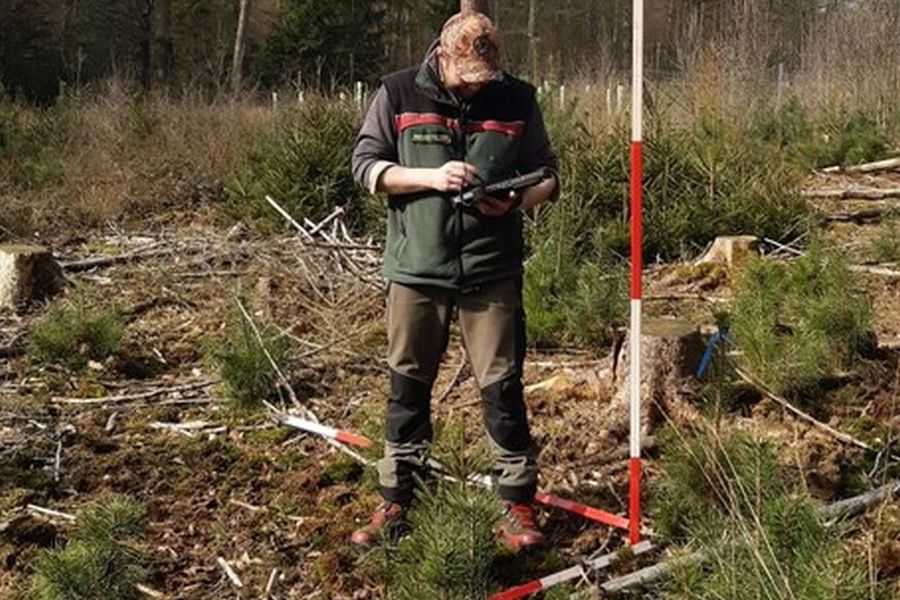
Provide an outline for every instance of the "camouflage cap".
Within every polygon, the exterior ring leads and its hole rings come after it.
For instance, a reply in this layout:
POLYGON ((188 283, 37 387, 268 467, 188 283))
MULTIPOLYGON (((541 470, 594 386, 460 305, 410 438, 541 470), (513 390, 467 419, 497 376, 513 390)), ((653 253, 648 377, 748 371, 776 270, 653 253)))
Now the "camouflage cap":
POLYGON ((480 83, 503 79, 503 74, 499 66, 499 37, 491 20, 482 13, 459 13, 451 17, 444 25, 441 32, 440 45, 450 60, 454 61, 461 78, 465 83, 480 83))

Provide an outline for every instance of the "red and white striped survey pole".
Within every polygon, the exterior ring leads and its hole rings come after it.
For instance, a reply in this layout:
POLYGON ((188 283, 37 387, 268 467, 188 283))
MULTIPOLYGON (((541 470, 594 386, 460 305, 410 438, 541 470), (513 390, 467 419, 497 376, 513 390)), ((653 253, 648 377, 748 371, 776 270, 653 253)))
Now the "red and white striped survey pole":
POLYGON ((631 296, 629 394, 630 398, 629 531, 630 544, 635 545, 640 541, 641 519, 641 365, 642 273, 642 163, 643 51, 644 9, 643 0, 633 0, 633 46, 631 172, 631 296))
POLYGON ((363 449, 372 447, 372 441, 365 437, 350 431, 337 429, 326 425, 290 415, 279 415, 278 420, 285 425, 311 433, 322 437, 340 442, 363 449))

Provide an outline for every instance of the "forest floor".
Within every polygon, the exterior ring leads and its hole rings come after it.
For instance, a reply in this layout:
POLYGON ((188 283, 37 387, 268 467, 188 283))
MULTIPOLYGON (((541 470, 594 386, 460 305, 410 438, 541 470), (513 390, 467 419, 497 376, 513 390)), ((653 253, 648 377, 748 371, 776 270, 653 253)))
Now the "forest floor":
MULTIPOLYGON (((55 240, 53 246, 61 261, 143 252, 137 260, 68 273, 72 279, 102 301, 113 301, 129 315, 124 352, 77 375, 35 364, 13 351, 0 368, 0 598, 17 598, 26 590, 31 560, 38 551, 64 540, 69 523, 27 510, 29 504, 72 514, 109 493, 128 493, 147 505, 150 529, 143 545, 149 559, 149 588, 168 598, 261 598, 275 569, 271 598, 378 598, 384 591, 373 569, 347 539, 378 501, 374 475, 317 438, 283 427, 263 414, 242 415, 228 408, 206 349, 223 331, 241 296, 257 321, 276 324, 293 346, 286 365, 296 396, 325 422, 380 439, 380 419, 387 380, 382 286, 374 276, 373 251, 340 241, 342 248, 302 245, 294 235, 263 239, 221 230, 207 214, 171 214, 143 230, 55 240), (244 584, 238 589, 217 561, 224 557, 244 584)), ((596 416, 610 402, 610 389, 599 372, 607 366, 605 351, 567 349, 550 352, 530 351, 525 376, 532 424, 541 452, 543 490, 623 515, 627 509, 627 462, 616 447, 603 447, 596 416)), ((816 407, 816 417, 879 448, 900 436, 900 278, 869 273, 863 275, 876 301, 876 334, 883 350, 864 367, 866 375, 835 385, 816 407)), ((879 483, 868 478, 876 458, 796 418, 771 401, 754 394, 721 416, 723 426, 751 430, 772 440, 789 462, 795 463, 812 495, 826 503, 879 483)), ((478 394, 455 331, 436 388, 437 456, 452 456, 483 444, 478 394)), ((540 515, 552 549, 507 564, 498 576, 503 584, 521 583, 623 544, 623 534, 554 509, 540 515)), ((649 274, 649 314, 685 318, 710 330, 718 301, 730 297, 729 277, 682 277, 685 265, 668 265, 649 274)), ((857 264, 869 263, 868 246, 884 227, 878 218, 850 216, 829 223, 826 236, 847 247, 857 264)), ((815 175, 809 187, 900 187, 900 172, 874 175, 815 175)), ((0 346, 21 345, 39 310, 2 317, 0 346)), ((874 202, 816 201, 831 216, 871 209, 874 202)), ((882 511, 865 516, 849 542, 864 544, 867 532, 891 516, 882 511)), ((879 572, 897 578, 900 549, 891 545, 879 572)), ((656 478, 658 452, 651 444, 646 470, 649 480, 656 478)))

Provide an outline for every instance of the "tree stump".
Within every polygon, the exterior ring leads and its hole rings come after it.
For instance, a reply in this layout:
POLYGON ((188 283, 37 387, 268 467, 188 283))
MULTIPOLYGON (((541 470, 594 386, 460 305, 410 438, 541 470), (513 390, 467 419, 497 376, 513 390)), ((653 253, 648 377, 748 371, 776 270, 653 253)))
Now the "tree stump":
POLYGON ((727 236, 716 238, 711 248, 702 258, 698 260, 698 264, 712 263, 725 265, 730 269, 740 268, 743 263, 752 255, 758 253, 758 238, 751 236, 727 236))
MULTIPOLYGON (((697 411, 685 399, 682 391, 694 375, 702 357, 704 345, 697 327, 682 320, 652 319, 644 321, 642 329, 641 365, 642 435, 649 436, 668 418, 679 423, 694 421, 697 417, 697 411)), ((627 336, 618 351, 614 350, 613 371, 613 387, 614 391, 610 405, 601 413, 607 437, 617 440, 628 436, 630 422, 629 397, 630 349, 627 336)))
POLYGON ((61 291, 65 282, 62 270, 47 248, 34 245, 0 245, 0 308, 10 308, 16 310, 33 301, 39 301, 53 297, 61 291))

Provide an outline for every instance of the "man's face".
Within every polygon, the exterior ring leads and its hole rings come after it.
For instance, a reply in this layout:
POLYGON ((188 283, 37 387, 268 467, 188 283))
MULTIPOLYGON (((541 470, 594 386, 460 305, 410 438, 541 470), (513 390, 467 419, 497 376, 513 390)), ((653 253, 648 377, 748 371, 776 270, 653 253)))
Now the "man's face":
POLYGON ((475 96, 486 84, 486 82, 469 83, 462 80, 455 61, 441 48, 438 48, 438 53, 441 69, 441 75, 442 81, 445 87, 459 97, 463 99, 468 100, 475 96))

